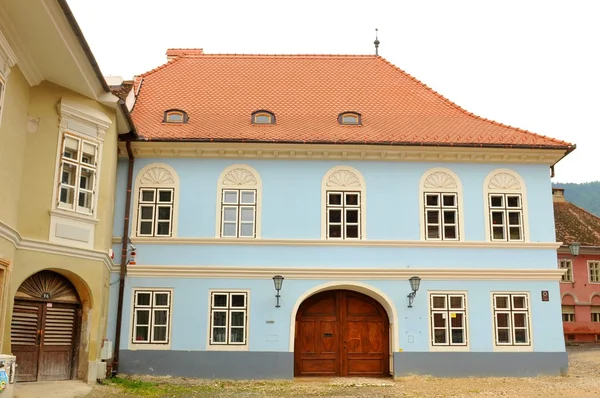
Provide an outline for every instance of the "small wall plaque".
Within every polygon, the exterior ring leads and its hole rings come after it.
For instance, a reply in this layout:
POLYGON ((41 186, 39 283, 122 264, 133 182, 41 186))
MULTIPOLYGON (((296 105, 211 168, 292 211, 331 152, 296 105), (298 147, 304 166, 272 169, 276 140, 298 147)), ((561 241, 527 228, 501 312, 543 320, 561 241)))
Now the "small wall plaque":
POLYGON ((549 291, 545 290, 543 290, 542 292, 541 290, 542 301, 549 301, 549 291))

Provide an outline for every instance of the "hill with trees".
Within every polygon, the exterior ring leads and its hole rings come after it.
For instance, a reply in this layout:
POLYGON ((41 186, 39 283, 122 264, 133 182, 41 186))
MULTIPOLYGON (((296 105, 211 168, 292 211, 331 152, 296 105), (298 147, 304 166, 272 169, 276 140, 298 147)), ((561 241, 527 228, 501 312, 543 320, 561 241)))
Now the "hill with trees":
POLYGON ((553 184, 553 187, 565 189, 565 196, 566 200, 600 217, 600 181, 593 181, 595 182, 579 183, 557 183, 553 184))

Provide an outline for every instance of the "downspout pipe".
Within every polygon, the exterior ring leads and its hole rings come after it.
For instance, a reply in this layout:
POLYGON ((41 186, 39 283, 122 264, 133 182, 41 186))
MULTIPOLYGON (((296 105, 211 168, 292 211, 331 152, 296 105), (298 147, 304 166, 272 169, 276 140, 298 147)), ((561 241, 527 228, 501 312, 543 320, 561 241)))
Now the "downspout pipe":
POLYGON ((123 311, 123 304, 125 283, 125 279, 127 274, 129 234, 132 190, 134 164, 135 160, 131 148, 131 142, 126 140, 126 147, 128 158, 128 172, 126 196, 122 238, 122 247, 120 267, 120 273, 118 299, 117 317, 116 322, 116 330, 113 361, 112 373, 117 375, 119 363, 119 357, 121 334, 121 330, 123 311))

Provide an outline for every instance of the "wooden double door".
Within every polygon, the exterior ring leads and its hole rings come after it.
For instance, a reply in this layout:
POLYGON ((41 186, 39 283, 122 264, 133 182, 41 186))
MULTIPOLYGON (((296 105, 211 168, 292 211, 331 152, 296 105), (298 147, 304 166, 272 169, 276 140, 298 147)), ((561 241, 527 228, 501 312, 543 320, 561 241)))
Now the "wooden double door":
POLYGON ((389 376, 389 322, 386 311, 376 300, 357 292, 342 290, 322 292, 308 298, 299 308, 296 319, 294 376, 367 376, 371 377, 389 376))
POLYGON ((17 358, 17 364, 16 381, 61 380, 71 379, 75 355, 74 351, 79 314, 78 305, 69 303, 58 303, 21 300, 15 300, 11 328, 11 340, 12 352, 17 358))

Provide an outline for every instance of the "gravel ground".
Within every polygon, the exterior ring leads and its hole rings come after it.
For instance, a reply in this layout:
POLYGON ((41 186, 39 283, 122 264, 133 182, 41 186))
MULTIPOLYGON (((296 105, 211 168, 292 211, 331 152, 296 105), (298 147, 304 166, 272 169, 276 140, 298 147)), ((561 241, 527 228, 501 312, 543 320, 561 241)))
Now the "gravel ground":
POLYGON ((473 397, 591 397, 600 397, 600 347, 569 347, 570 370, 568 376, 525 378, 438 378, 422 376, 406 377, 395 380, 387 379, 344 378, 299 380, 291 381, 222 381, 140 376, 131 379, 155 383, 162 387, 156 390, 143 390, 136 388, 125 388, 112 385, 97 385, 87 398, 150 396, 155 397, 229 397, 236 396, 303 397, 316 396, 339 397, 473 397))

